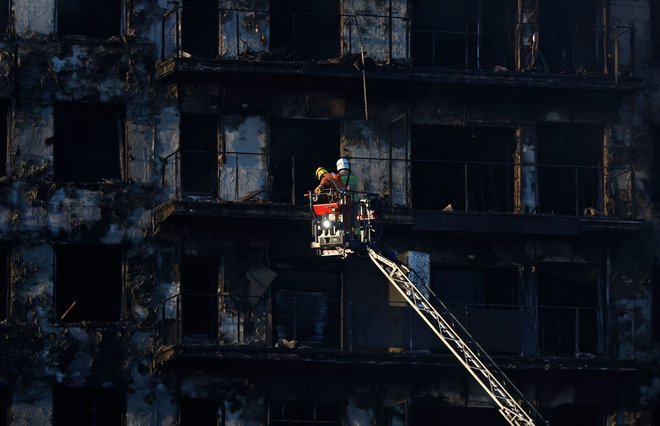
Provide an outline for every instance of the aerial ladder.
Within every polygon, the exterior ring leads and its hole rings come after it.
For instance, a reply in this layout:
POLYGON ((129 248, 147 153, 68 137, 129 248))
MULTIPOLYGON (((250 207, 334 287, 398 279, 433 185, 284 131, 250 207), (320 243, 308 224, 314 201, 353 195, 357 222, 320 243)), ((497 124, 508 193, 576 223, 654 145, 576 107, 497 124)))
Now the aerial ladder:
POLYGON ((356 204, 354 195, 344 192, 326 191, 319 194, 309 193, 310 207, 313 216, 312 227, 313 242, 312 247, 322 256, 346 256, 352 253, 366 253, 368 257, 460 363, 479 384, 496 405, 500 413, 511 426, 550 426, 535 408, 522 394, 504 373, 425 283, 418 279, 417 285, 410 279, 413 271, 383 250, 379 240, 378 217, 377 211, 378 197, 367 193, 356 204), (434 304, 430 303, 429 296, 434 298, 434 304))

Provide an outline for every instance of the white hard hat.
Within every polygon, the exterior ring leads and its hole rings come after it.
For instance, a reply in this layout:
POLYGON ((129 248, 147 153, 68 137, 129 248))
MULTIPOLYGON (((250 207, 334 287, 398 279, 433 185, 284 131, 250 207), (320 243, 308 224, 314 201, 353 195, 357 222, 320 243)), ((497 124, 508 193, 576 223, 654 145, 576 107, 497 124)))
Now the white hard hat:
POLYGON ((340 171, 344 169, 350 169, 350 163, 348 159, 346 158, 341 158, 336 162, 337 171, 340 171))

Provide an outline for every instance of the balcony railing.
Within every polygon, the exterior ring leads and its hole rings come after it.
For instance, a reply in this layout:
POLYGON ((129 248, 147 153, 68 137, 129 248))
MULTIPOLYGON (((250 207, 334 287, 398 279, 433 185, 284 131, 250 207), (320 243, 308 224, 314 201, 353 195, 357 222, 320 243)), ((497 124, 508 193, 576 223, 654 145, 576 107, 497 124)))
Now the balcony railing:
MULTIPOLYGON (((394 210, 445 210, 469 212, 536 213, 575 216, 599 216, 629 218, 633 215, 632 170, 627 167, 612 169, 599 166, 559 165, 531 163, 510 163, 469 161, 415 160, 392 158, 352 157, 352 166, 362 185, 361 189, 385 195, 394 210), (516 205, 515 198, 536 198, 536 206, 529 212, 516 205), (514 191, 529 191, 517 195, 514 191), (516 183, 516 178, 526 181, 516 183)), ((333 164, 335 159, 301 155, 283 155, 249 152, 186 151, 178 150, 162 159, 160 202, 195 200, 234 202, 254 201, 304 205, 308 202, 303 196, 318 184, 312 173, 319 164, 333 164)))
MULTIPOLYGON (((247 346, 265 348, 287 348, 358 353, 448 353, 443 345, 406 302, 347 299, 332 299, 318 293, 312 293, 304 297, 293 297, 284 293, 268 299, 244 298, 224 300, 218 295, 202 294, 177 294, 163 301, 161 309, 161 345, 206 345, 247 346), (232 313, 218 320, 218 308, 222 299, 222 305, 232 304, 232 313)), ((575 357, 600 357, 605 355, 600 311, 594 307, 497 305, 481 304, 448 304, 447 306, 484 349, 492 353, 519 356, 545 355, 575 357)), ((626 331, 620 335, 632 336, 634 330, 626 331)))
POLYGON ((188 57, 202 59, 295 61, 302 60, 334 60, 361 55, 376 62, 417 67, 447 67, 468 70, 527 71, 585 75, 606 75, 614 79, 633 76, 635 68, 635 33, 633 27, 567 25, 543 23, 505 23, 498 33, 497 42, 493 42, 492 35, 482 33, 483 24, 472 21, 452 21, 430 18, 417 18, 387 14, 357 13, 353 14, 277 11, 230 8, 196 8, 179 6, 165 13, 162 20, 161 37, 161 59, 188 57))

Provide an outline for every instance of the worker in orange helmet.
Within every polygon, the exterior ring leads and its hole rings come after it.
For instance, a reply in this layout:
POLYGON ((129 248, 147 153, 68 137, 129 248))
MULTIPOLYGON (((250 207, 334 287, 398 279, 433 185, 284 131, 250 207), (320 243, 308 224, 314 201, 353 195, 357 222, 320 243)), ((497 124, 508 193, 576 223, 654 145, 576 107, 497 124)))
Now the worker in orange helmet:
POLYGON ((338 176, 327 171, 327 169, 323 167, 317 167, 315 174, 317 178, 320 182, 318 186, 314 189, 314 193, 319 194, 323 190, 334 190, 340 192, 345 190, 345 186, 341 179, 338 176))

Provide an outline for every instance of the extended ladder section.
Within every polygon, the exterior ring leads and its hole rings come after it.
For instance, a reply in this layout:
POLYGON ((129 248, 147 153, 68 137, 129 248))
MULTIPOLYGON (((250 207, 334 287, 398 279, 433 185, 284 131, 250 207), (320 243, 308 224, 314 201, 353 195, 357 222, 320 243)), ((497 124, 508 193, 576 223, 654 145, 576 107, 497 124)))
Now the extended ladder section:
POLYGON ((515 386, 444 305, 441 301, 436 300, 436 309, 410 279, 408 275, 410 270, 403 265, 388 259, 370 247, 367 247, 369 257, 404 298, 459 361, 477 381, 497 405, 502 416, 507 420, 510 425, 519 426, 531 426, 548 425, 534 407, 529 403, 515 386))

